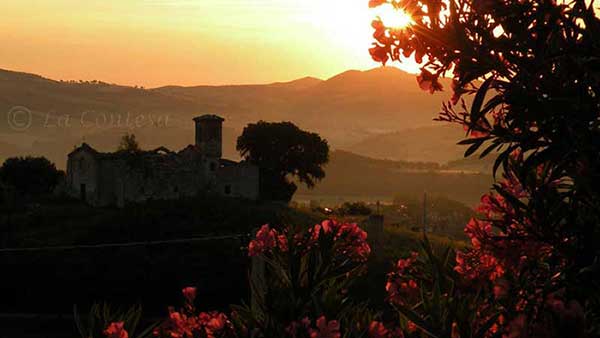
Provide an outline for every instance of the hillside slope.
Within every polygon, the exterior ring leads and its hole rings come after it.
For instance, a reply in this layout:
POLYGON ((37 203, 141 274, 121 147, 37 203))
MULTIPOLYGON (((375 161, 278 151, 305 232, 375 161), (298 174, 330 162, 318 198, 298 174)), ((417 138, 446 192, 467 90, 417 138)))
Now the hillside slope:
POLYGON ((300 185, 296 197, 299 200, 313 199, 318 200, 340 201, 345 200, 390 200, 398 194, 407 195, 421 195, 425 192, 438 195, 442 195, 454 200, 462 202, 468 205, 475 205, 483 194, 488 191, 493 181, 491 174, 462 170, 451 170, 434 163, 410 163, 398 161, 378 160, 343 151, 335 151, 330 154, 330 161, 326 168, 326 177, 312 190, 300 185))
POLYGON ((461 140, 465 138, 465 133, 463 129, 455 125, 440 123, 435 124, 437 125, 409 129, 377 135, 367 138, 345 149, 362 155, 371 157, 395 160, 416 161, 434 161, 440 163, 444 163, 462 158, 467 147, 456 144, 461 140))
MULTIPOLYGON (((387 144, 359 147, 359 143, 377 136, 411 128, 431 126, 442 101, 449 94, 439 93, 433 96, 418 89, 414 76, 395 68, 378 68, 368 71, 348 71, 326 80, 309 77, 289 82, 260 85, 204 86, 185 87, 175 86, 147 89, 122 86, 95 81, 85 82, 66 82, 47 79, 36 75, 0 70, 0 112, 9 112, 14 106, 24 106, 32 112, 31 128, 16 133, 4 118, 0 121, 0 140, 7 144, 6 151, 0 153, 3 157, 15 155, 17 150, 37 155, 46 155, 61 167, 67 153, 83 140, 103 150, 111 150, 118 142, 118 138, 126 132, 134 132, 142 142, 142 147, 151 148, 163 145, 177 150, 193 141, 193 127, 191 118, 199 114, 218 114, 226 117, 224 146, 226 157, 236 157, 234 141, 246 124, 260 120, 279 121, 285 120, 294 122, 302 128, 317 132, 327 139, 332 147, 353 150, 356 145, 361 153, 373 157, 389 157, 378 149, 393 147, 387 144)), ((422 139, 436 150, 439 146, 428 140, 422 139)), ((434 156, 428 156, 428 160, 439 161, 434 156)))

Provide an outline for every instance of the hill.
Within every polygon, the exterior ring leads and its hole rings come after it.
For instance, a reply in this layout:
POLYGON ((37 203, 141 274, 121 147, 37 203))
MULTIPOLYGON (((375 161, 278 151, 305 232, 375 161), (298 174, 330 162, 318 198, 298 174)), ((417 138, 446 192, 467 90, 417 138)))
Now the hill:
POLYGON ((403 161, 379 160, 370 158, 344 151, 337 150, 330 154, 330 161, 326 168, 326 177, 314 189, 310 190, 301 185, 295 197, 297 201, 317 200, 327 202, 336 202, 352 200, 377 201, 391 201, 397 194, 419 196, 425 193, 439 195, 470 205, 475 205, 483 194, 489 190, 493 180, 491 174, 451 168, 430 162, 412 163, 403 161))
POLYGON ((441 123, 436 124, 438 125, 413 128, 373 136, 356 143, 345 149, 361 155, 379 158, 395 160, 416 161, 434 161, 440 163, 444 163, 462 158, 467 147, 456 144, 465 137, 465 132, 459 126, 441 123))
MULTIPOLYGON (((47 155, 60 166, 64 166, 65 156, 77 143, 97 141, 100 149, 107 150, 117 144, 119 136, 126 132, 134 132, 145 147, 152 148, 161 145, 176 149, 190 143, 193 138, 191 118, 201 113, 219 114, 227 118, 224 142, 226 156, 235 158, 234 141, 246 124, 258 120, 291 121, 303 128, 318 132, 327 139, 334 148, 350 149, 363 140, 400 130, 431 125, 442 102, 450 94, 440 93, 432 96, 418 89, 414 76, 395 68, 378 68, 368 71, 348 71, 326 80, 309 77, 290 82, 258 85, 206 86, 183 87, 171 86, 149 89, 123 86, 96 81, 58 81, 31 74, 0 70, 0 111, 7 112, 15 106, 26 106, 31 112, 32 120, 31 127, 25 131, 15 132, 4 118, 0 124, 0 140, 36 155, 47 155)), ((376 158, 377 153, 361 152, 376 158)), ((10 156, 2 151, 1 156, 10 156)))

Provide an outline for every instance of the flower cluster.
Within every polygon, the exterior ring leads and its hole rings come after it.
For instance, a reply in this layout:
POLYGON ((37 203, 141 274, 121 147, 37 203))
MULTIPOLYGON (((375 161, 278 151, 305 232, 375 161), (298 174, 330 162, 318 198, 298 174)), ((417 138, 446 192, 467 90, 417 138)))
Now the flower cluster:
MULTIPOLYGON (((343 223, 333 220, 326 220, 321 223, 313 226, 305 233, 296 233, 291 240, 294 247, 300 247, 305 252, 311 249, 319 246, 321 242, 327 242, 327 245, 332 245, 336 255, 339 255, 357 262, 365 262, 371 253, 371 249, 367 241, 367 233, 355 223, 343 223)), ((249 256, 252 257, 278 250, 281 252, 288 252, 289 248, 287 233, 287 229, 280 232, 272 228, 268 225, 263 225, 257 233, 255 238, 249 243, 249 256)))
MULTIPOLYGON (((483 196, 477 210, 480 215, 481 219, 471 219, 465 228, 465 232, 470 239, 473 248, 465 252, 459 252, 456 257, 457 264, 455 270, 472 280, 476 279, 493 281, 502 276, 508 271, 514 274, 518 274, 527 266, 548 257, 552 251, 552 247, 545 243, 541 242, 533 235, 532 226, 535 222, 515 209, 514 203, 509 203, 501 193, 491 193, 483 196)), ((525 200, 530 196, 513 176, 508 175, 500 184, 500 189, 515 200, 525 200)))
POLYGON ((272 250, 277 248, 283 252, 287 252, 288 248, 287 238, 284 234, 280 234, 276 229, 272 229, 269 225, 265 224, 258 231, 254 240, 251 241, 248 248, 249 256, 252 257, 260 255, 264 253, 271 252, 272 250))
POLYGON ((416 261, 418 256, 417 252, 413 252, 410 257, 398 260, 395 271, 388 274, 388 279, 385 287, 388 295, 388 301, 393 304, 405 304, 412 299, 418 294, 418 285, 414 279, 413 275, 416 270, 414 264, 416 261))
POLYGON ((307 316, 300 321, 295 321, 289 324, 286 328, 286 334, 292 338, 302 337, 307 335, 311 338, 339 338, 341 337, 339 321, 335 320, 330 320, 329 322, 325 316, 320 316, 315 322, 313 326, 310 319, 307 316))
POLYGON ((494 256, 483 253, 478 250, 471 250, 464 252, 457 252, 456 257, 456 262, 455 271, 461 274, 469 280, 478 280, 482 281, 485 280, 494 281, 498 278, 504 275, 505 271, 503 267, 494 256))
POLYGON ((371 248, 367 242, 367 233, 355 223, 341 223, 334 220, 326 220, 321 223, 316 225, 309 229, 310 237, 307 247, 317 246, 322 238, 333 238, 334 243, 334 247, 336 254, 349 258, 357 262, 365 262, 368 258, 371 252, 371 248))
POLYGON ((122 322, 116 322, 110 323, 108 327, 103 331, 104 335, 108 338, 127 338, 129 337, 128 333, 125 329, 124 326, 124 322, 120 321, 122 322))
POLYGON ((203 337, 212 338, 233 335, 233 327, 229 319, 225 314, 218 312, 202 312, 197 315, 189 315, 182 312, 178 312, 171 309, 167 320, 153 332, 156 337, 183 338, 191 338, 199 336, 203 337))
POLYGON ((177 311, 173 308, 169 308, 169 316, 165 322, 154 330, 154 336, 162 338, 185 338, 204 337, 208 338, 227 337, 235 337, 232 323, 226 315, 222 313, 214 311, 210 312, 202 312, 195 314, 193 303, 196 296, 196 288, 191 287, 187 287, 182 290, 186 303, 184 309, 177 311))

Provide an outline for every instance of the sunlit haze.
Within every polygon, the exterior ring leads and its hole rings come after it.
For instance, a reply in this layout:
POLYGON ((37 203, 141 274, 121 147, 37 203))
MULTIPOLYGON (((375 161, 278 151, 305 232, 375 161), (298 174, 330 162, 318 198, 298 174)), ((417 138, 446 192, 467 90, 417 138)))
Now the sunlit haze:
MULTIPOLYGON (((369 10, 367 0, 110 0, 101 1, 41 0, 36 1, 4 0, 0 5, 3 19, 0 23, 0 68, 36 73, 50 78, 70 80, 99 80, 115 83, 153 87, 169 84, 191 85, 208 84, 259 83, 290 80, 306 76, 326 78, 349 69, 368 69, 378 66, 367 53, 371 43, 371 20, 379 14, 388 25, 405 26, 411 18, 396 14, 389 8, 369 10)), ((414 63, 399 66, 411 71, 417 71, 414 63)))

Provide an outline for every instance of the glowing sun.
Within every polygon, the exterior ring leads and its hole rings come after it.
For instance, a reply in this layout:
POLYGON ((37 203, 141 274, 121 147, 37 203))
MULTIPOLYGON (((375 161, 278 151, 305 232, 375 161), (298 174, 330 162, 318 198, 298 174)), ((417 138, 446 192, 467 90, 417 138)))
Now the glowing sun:
POLYGON ((396 9, 391 5, 387 4, 388 5, 383 5, 373 10, 374 14, 379 17, 380 17, 384 25, 391 28, 401 29, 406 27, 413 23, 413 21, 409 14, 402 10, 396 9))
MULTIPOLYGON (((391 28, 402 29, 414 23, 413 19, 406 12, 395 9, 390 3, 372 9, 368 7, 368 0, 331 0, 325 1, 313 0, 315 4, 308 13, 308 22, 319 28, 320 33, 338 46, 338 50, 345 55, 345 60, 352 60, 354 65, 361 64, 364 70, 381 65, 372 61, 368 51, 373 42, 373 29, 370 23, 379 17, 386 26, 391 28)), ((410 73, 419 73, 419 67, 414 61, 403 57, 403 63, 390 64, 390 66, 396 66, 410 73)))

